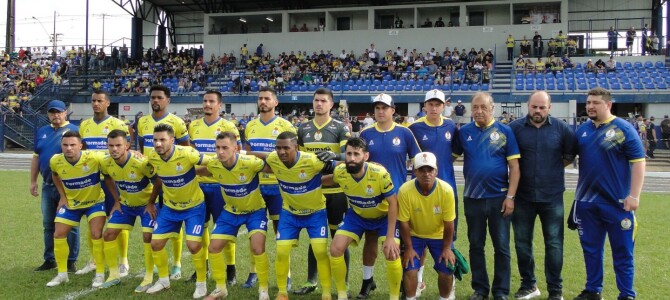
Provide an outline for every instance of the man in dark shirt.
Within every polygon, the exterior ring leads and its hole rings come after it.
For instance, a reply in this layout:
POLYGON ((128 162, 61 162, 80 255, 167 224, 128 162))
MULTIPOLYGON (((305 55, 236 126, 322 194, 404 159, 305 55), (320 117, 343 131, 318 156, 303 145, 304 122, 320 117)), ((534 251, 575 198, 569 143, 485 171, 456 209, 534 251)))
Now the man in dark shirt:
POLYGON ((435 27, 445 27, 445 23, 443 22, 442 17, 439 17, 437 21, 435 23, 435 27))
POLYGON ((561 275, 563 260, 564 214, 563 193, 565 189, 564 180, 564 167, 574 161, 576 153, 573 130, 564 122, 549 115, 551 104, 550 96, 545 91, 536 91, 529 96, 527 117, 516 120, 509 124, 515 135, 521 154, 520 162, 521 176, 515 202, 515 208, 512 221, 521 285, 515 295, 515 299, 531 299, 541 294, 537 287, 534 271, 535 267, 533 253, 533 234, 535 221, 538 215, 542 225, 545 247, 545 270, 549 299, 554 300, 562 299, 562 279, 561 275))
POLYGON ((458 103, 454 108, 455 117, 454 120, 458 128, 465 122, 464 116, 467 110, 465 106, 463 105, 461 99, 456 102, 458 103))
POLYGON ((657 144, 656 125, 654 123, 655 119, 652 115, 648 120, 644 119, 645 124, 646 122, 646 136, 649 144, 647 154, 650 158, 655 158, 654 153, 655 150, 657 146, 657 144))
POLYGON ((539 58, 540 57, 542 56, 543 49, 543 45, 542 36, 536 31, 534 36, 533 39, 533 43, 534 55, 539 58))
POLYGON ((352 130, 352 136, 356 137, 359 136, 361 128, 363 124, 360 121, 358 117, 354 117, 352 121, 351 120, 352 130))

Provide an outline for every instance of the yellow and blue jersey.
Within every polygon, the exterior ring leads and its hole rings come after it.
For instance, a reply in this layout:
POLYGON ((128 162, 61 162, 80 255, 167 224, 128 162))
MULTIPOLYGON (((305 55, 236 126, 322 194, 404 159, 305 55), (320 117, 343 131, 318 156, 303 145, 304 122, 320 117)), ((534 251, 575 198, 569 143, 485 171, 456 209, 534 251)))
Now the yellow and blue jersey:
MULTIPOLYGON (((329 121, 319 127, 313 120, 302 124, 298 129, 298 143, 301 151, 311 152, 314 153, 320 151, 331 151, 337 154, 344 153, 347 140, 351 137, 348 127, 343 122, 330 118, 329 121)), ((340 193, 343 190, 339 187, 335 186, 336 187, 327 187, 323 188, 324 194, 340 193)))
POLYGON ((431 239, 442 239, 444 230, 444 222, 454 221, 456 217, 455 208, 455 199, 453 190, 449 184, 437 177, 433 187, 428 196, 422 194, 419 190, 418 182, 414 179, 407 182, 401 186, 398 192, 398 199, 399 207, 398 222, 410 222, 410 230, 411 236, 415 237, 431 239))
POLYGON ((437 158, 437 166, 438 172, 437 177, 445 181, 450 184, 456 194, 456 184, 452 158, 451 157, 452 149, 457 141, 457 137, 458 131, 454 122, 450 119, 442 116, 439 124, 431 124, 426 117, 420 118, 409 126, 420 147, 421 151, 434 153, 437 158))
MULTIPOLYGON (((266 123, 260 120, 260 118, 250 120, 245 129, 245 134, 246 142, 249 147, 250 151, 264 153, 269 153, 275 150, 276 139, 279 134, 286 131, 296 133, 296 128, 288 121, 282 118, 275 116, 273 119, 266 123)), ((260 184, 278 184, 277 180, 274 174, 266 173, 262 172, 260 180, 260 184)))
POLYGON ((464 155, 464 167, 463 171, 465 180, 464 196, 470 198, 498 198, 505 197, 509 185, 508 180, 508 167, 507 160, 520 159, 520 153, 515 136, 509 126, 493 120, 485 127, 481 127, 474 122, 462 126, 458 135, 458 141, 453 149, 453 156, 464 155))
POLYGON ((229 212, 235 214, 244 214, 256 211, 265 208, 265 203, 261 195, 259 187, 259 174, 266 164, 263 160, 251 155, 243 155, 237 154, 235 165, 230 169, 222 165, 221 162, 215 159, 210 160, 207 166, 208 171, 212 174, 211 178, 220 184, 222 193, 225 203, 224 209, 229 212))
POLYGON ((623 208, 623 200, 630 194, 631 172, 631 163, 645 161, 645 151, 641 141, 635 129, 631 124, 620 118, 613 117, 597 127, 589 120, 580 126, 576 132, 579 160, 579 178, 576 190, 576 200, 590 202, 608 202, 613 203, 623 208))
POLYGON ((79 127, 79 132, 82 138, 82 141, 85 145, 87 150, 102 151, 108 152, 107 141, 107 135, 113 130, 117 129, 122 130, 127 134, 127 138, 130 138, 127 125, 125 125, 123 121, 111 116, 107 116, 104 120, 97 122, 92 118, 82 121, 79 127))
POLYGON ((155 168, 156 175, 161 179, 162 183, 163 199, 165 205, 175 210, 184 210, 198 206, 204 201, 204 195, 196 179, 195 165, 204 165, 208 162, 208 158, 199 153, 196 149, 189 147, 174 145, 173 153, 168 159, 163 160, 159 154, 153 151, 149 154, 148 159, 149 163, 155 168))
POLYGON ((407 180, 407 166, 406 162, 420 152, 419 146, 413 134, 408 128, 394 123, 389 130, 384 131, 379 128, 377 122, 374 125, 363 129, 360 135, 368 144, 370 162, 375 162, 385 167, 391 175, 394 185, 396 191, 407 180))
POLYGON ((87 208, 99 203, 104 202, 104 194, 101 187, 100 165, 105 155, 101 152, 97 152, 84 150, 77 162, 73 163, 68 162, 63 154, 57 154, 52 157, 50 161, 50 167, 53 173, 57 174, 62 181, 68 203, 68 209, 78 209, 87 208))
POLYGON ((271 152, 266 159, 266 163, 270 166, 278 181, 283 201, 282 208, 292 214, 297 215, 309 215, 317 211, 325 209, 325 198, 323 195, 321 187, 321 171, 324 167, 324 163, 317 158, 315 154, 299 151, 293 166, 287 167, 279 158, 276 152, 271 152))
POLYGON ((351 209, 359 216, 366 219, 376 219, 387 216, 389 203, 385 200, 394 194, 394 189, 393 182, 389 173, 383 166, 366 162, 364 165, 365 172, 362 178, 358 179, 354 178, 347 172, 345 163, 337 166, 334 172, 333 180, 339 184, 347 198, 351 209))
MULTIPOLYGON (((208 124, 203 118, 192 121, 189 125, 189 129, 188 131, 192 146, 201 153, 214 159, 216 155, 216 146, 215 144, 217 135, 222 132, 232 132, 236 136, 238 145, 241 145, 239 132, 233 123, 222 118, 218 118, 213 124, 208 124)), ((198 176, 199 183, 217 183, 217 181, 210 177, 204 176, 198 176)))
POLYGON ((138 132, 137 133, 143 143, 143 155, 148 156, 153 148, 153 137, 154 127, 158 124, 165 124, 169 125, 173 128, 175 135, 175 143, 181 143, 189 140, 188 131, 184 121, 180 118, 168 112, 168 114, 157 120, 150 115, 143 116, 138 121, 137 128, 138 132))
POLYGON ((149 164, 147 158, 140 158, 128 153, 127 160, 124 165, 120 165, 110 156, 106 156, 101 163, 101 170, 102 174, 109 176, 114 180, 118 188, 121 204, 131 207, 143 206, 147 205, 151 195, 153 187, 150 179, 155 176, 155 171, 152 165, 149 164))

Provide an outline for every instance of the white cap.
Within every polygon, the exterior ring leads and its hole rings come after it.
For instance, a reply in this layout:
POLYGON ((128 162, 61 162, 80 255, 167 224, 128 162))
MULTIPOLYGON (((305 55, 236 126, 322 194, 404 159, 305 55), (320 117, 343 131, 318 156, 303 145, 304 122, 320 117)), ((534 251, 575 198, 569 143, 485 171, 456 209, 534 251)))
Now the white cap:
POLYGON ((462 101, 460 100, 456 101, 459 103, 462 103, 462 101))
POLYGON ((424 166, 429 166, 435 169, 437 169, 437 167, 436 158, 434 154, 430 152, 422 152, 417 154, 414 158, 414 169, 418 169, 424 166))
POLYGON ((380 94, 373 98, 373 104, 380 103, 382 103, 388 106, 395 107, 394 102, 391 96, 387 94, 383 93, 380 94))
POLYGON ((424 102, 435 99, 440 100, 443 104, 446 101, 444 93, 441 91, 436 89, 432 89, 434 90, 431 90, 426 93, 424 102))

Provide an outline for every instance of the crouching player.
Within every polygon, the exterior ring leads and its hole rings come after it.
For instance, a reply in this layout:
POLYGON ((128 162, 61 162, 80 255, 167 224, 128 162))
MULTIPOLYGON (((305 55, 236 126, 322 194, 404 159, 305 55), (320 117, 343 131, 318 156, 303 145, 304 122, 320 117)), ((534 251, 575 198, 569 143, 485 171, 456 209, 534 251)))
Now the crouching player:
POLYGON ((240 226, 245 225, 249 233, 250 242, 259 282, 259 300, 269 300, 268 279, 269 261, 265 248, 265 244, 268 220, 266 213, 266 207, 259 189, 259 174, 265 166, 265 162, 261 159, 251 155, 244 155, 236 153, 237 147, 237 136, 231 132, 222 132, 216 136, 215 146, 217 159, 209 162, 205 170, 199 168, 198 175, 211 176, 220 183, 225 205, 223 210, 215 222, 209 246, 209 257, 212 276, 216 282, 216 289, 205 299, 218 299, 225 298, 228 294, 226 284, 227 269, 222 250, 230 243, 235 243, 240 226))
POLYGON ((398 195, 400 231, 406 249, 402 259, 405 270, 404 277, 404 286, 407 300, 414 300, 416 295, 417 277, 417 271, 420 267, 420 259, 426 246, 435 262, 434 268, 438 273, 438 284, 440 300, 446 300, 449 296, 453 281, 453 272, 449 270, 448 265, 455 266, 455 256, 451 248, 454 227, 455 213, 455 201, 453 190, 449 184, 436 177, 438 172, 435 154, 428 152, 421 152, 414 157, 414 173, 416 178, 403 184, 398 191, 398 195))
POLYGON ((111 131, 107 137, 107 146, 110 154, 102 162, 101 170, 103 174, 113 179, 120 193, 120 199, 114 203, 106 229, 103 235, 105 259, 109 270, 109 276, 101 288, 107 288, 119 284, 120 280, 117 257, 119 253, 117 238, 122 230, 131 230, 137 217, 140 217, 143 234, 145 270, 144 280, 136 287, 135 292, 142 293, 150 288, 153 280, 153 269, 154 265, 151 246, 151 241, 156 211, 155 202, 159 187, 155 189, 150 179, 156 175, 154 169, 148 162, 146 158, 138 158, 128 151, 129 147, 126 131, 116 129, 111 131))
POLYGON ((387 260, 387 276, 389 284, 389 295, 391 300, 399 299, 402 270, 399 247, 399 235, 395 225, 398 214, 398 205, 392 180, 389 173, 383 166, 366 162, 369 157, 366 141, 360 138, 350 138, 346 144, 345 160, 346 164, 337 166, 333 175, 324 176, 322 183, 327 186, 336 183, 342 187, 349 203, 350 208, 345 215, 344 220, 335 234, 330 249, 331 258, 330 259, 332 272, 338 292, 338 299, 347 300, 346 271, 346 266, 344 258, 344 252, 351 243, 359 244, 362 234, 369 231, 375 232, 383 241, 383 252, 387 260))

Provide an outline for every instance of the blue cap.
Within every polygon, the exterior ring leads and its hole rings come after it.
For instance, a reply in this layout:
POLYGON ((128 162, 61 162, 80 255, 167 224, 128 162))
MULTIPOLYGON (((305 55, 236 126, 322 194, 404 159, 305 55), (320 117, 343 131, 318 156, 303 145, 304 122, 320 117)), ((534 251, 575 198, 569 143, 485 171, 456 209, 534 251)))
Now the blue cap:
POLYGON ((66 106, 64 102, 59 100, 53 100, 49 102, 49 103, 47 111, 56 110, 60 112, 66 111, 66 106))

